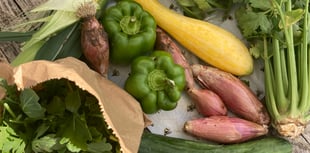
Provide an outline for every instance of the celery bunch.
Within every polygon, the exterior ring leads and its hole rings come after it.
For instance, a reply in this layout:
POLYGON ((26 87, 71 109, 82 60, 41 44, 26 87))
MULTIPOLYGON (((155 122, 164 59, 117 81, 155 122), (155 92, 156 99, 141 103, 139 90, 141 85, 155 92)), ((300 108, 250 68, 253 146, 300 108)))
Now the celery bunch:
POLYGON ((273 120, 272 124, 279 134, 286 137, 298 137, 303 131, 310 118, 310 67, 309 40, 310 35, 309 30, 310 23, 309 14, 309 0, 263 0, 259 1, 251 0, 238 0, 238 2, 242 2, 242 6, 236 13, 238 24, 243 34, 249 41, 252 45, 250 51, 257 57, 262 57, 265 65, 265 81, 266 103, 267 108, 273 120))

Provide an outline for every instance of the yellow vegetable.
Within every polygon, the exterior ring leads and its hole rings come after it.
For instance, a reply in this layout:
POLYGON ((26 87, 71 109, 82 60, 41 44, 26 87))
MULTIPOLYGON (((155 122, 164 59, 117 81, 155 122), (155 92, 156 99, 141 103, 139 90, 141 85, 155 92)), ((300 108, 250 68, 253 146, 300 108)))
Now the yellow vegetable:
POLYGON ((134 0, 142 5, 144 9, 148 11, 155 19, 158 25, 173 37, 177 41, 191 52, 207 63, 225 71, 237 75, 246 75, 250 74, 253 70, 253 60, 249 52, 247 47, 236 37, 231 33, 220 27, 212 24, 205 21, 186 17, 171 10, 159 3, 158 0, 134 0))

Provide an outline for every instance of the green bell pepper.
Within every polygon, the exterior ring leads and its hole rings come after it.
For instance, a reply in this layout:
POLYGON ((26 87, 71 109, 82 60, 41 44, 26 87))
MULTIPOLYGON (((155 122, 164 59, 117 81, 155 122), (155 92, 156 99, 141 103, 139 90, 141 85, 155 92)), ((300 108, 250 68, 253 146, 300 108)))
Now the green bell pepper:
POLYGON ((156 28, 157 24, 153 16, 143 9, 141 5, 133 1, 124 0, 116 3, 117 4, 108 8, 103 16, 102 23, 107 33, 109 38, 110 52, 110 58, 112 63, 121 64, 128 64, 135 58, 142 55, 145 55, 153 50, 155 44, 156 38, 156 28))
POLYGON ((140 56, 133 60, 131 67, 131 72, 125 83, 125 90, 139 101, 144 112, 148 114, 154 113, 160 110, 170 110, 174 109, 177 105, 178 100, 181 98, 181 94, 185 87, 185 75, 184 68, 174 62, 171 56, 168 52, 164 51, 156 50, 151 55, 147 56, 140 56))

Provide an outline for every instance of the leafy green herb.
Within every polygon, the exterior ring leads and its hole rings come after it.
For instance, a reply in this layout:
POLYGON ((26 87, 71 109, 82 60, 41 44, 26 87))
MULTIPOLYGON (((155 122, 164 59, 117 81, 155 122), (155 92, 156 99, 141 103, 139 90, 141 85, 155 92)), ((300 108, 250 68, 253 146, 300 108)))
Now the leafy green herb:
POLYGON ((4 125, 2 126, 0 126, 0 151, 2 151, 4 153, 14 152, 17 153, 24 153, 25 146, 25 142, 20 138, 18 136, 12 128, 8 126, 4 123, 4 125))
POLYGON ((56 135, 54 134, 48 134, 38 139, 34 139, 32 142, 32 148, 34 152, 51 152, 63 149, 65 146, 61 144, 60 143, 60 138, 56 137, 56 135))
POLYGON ((20 94, 20 106, 24 113, 30 118, 34 118, 34 119, 38 118, 42 118, 44 117, 45 109, 46 108, 42 108, 38 101, 39 101, 39 98, 35 92, 31 89, 24 89, 20 94))
POLYGON ((177 4, 181 7, 182 10, 184 15, 190 17, 198 19, 204 19, 208 13, 216 11, 214 10, 216 9, 221 9, 225 8, 230 4, 225 1, 222 2, 214 0, 176 0, 177 4))
POLYGON ((241 10, 237 11, 238 20, 239 20, 238 22, 243 24, 239 24, 240 27, 245 37, 252 36, 254 35, 252 34, 266 34, 270 33, 272 28, 273 28, 273 25, 266 15, 262 12, 257 13, 255 12, 249 11, 245 9, 239 9, 241 10))
POLYGON ((15 85, 8 85, 4 79, 0 79, 0 85, 6 89, 6 97, 0 101, 0 106, 4 108, 3 112, 0 116, 0 152, 32 153, 33 152, 83 152, 98 153, 119 152, 120 147, 117 139, 107 125, 103 118, 97 99, 92 95, 76 86, 73 82, 65 79, 47 81, 32 88, 28 88, 18 91, 15 85))
POLYGON ((79 91, 69 91, 65 98, 65 103, 66 109, 73 113, 77 113, 77 112, 81 105, 81 101, 80 96, 78 92, 79 91))
POLYGON ((107 141, 104 139, 102 140, 101 141, 88 144, 88 147, 89 151, 96 153, 100 153, 110 151, 112 148, 111 144, 105 142, 107 141))

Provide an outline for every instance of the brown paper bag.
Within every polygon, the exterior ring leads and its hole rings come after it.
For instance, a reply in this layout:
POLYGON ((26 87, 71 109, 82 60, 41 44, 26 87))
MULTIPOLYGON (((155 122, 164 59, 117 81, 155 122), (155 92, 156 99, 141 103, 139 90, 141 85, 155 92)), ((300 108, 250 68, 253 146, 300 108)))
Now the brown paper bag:
MULTIPOLYGON (((121 146, 121 150, 126 153, 133 153, 138 152, 139 145, 144 128, 149 122, 145 117, 138 102, 126 92, 112 82, 102 77, 96 72, 92 70, 84 63, 74 58, 68 57, 54 62, 39 60, 26 63, 14 68, 12 68, 6 64, 0 64, 1 71, 0 73, 0 77, 7 79, 9 83, 15 83, 19 89, 29 88, 48 80, 65 78, 76 83, 76 85, 90 93, 97 98, 102 109, 102 114, 108 124, 113 130, 115 135, 119 138, 119 142, 121 146)), ((0 99, 4 97, 3 89, 0 89, 0 99)))

